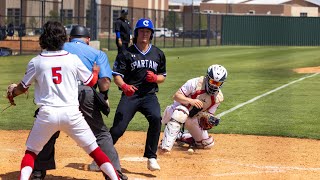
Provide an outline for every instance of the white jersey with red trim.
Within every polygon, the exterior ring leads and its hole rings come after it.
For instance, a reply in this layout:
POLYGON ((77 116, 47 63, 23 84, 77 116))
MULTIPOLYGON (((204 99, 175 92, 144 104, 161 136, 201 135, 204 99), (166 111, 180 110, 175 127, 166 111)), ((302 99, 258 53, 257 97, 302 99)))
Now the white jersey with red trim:
POLYGON ((22 81, 22 85, 26 88, 30 86, 34 81, 35 85, 35 103, 39 106, 52 106, 56 107, 67 106, 79 106, 78 97, 78 79, 84 82, 85 85, 89 83, 93 77, 92 73, 82 62, 76 55, 68 53, 67 51, 62 50, 60 51, 45 51, 31 60, 28 65, 26 72, 22 81))
MULTIPOLYGON (((214 96, 211 96, 205 92, 205 83, 203 83, 205 77, 201 76, 201 77, 194 78, 187 81, 179 90, 187 97, 194 99, 198 99, 202 101, 203 103, 203 107, 202 111, 206 111, 212 114, 214 114, 220 104, 223 100, 223 95, 220 89, 214 96)), ((175 100, 172 107, 174 108, 181 104, 175 100)), ((193 108, 189 106, 191 105, 190 104, 184 104, 190 110, 193 108)))

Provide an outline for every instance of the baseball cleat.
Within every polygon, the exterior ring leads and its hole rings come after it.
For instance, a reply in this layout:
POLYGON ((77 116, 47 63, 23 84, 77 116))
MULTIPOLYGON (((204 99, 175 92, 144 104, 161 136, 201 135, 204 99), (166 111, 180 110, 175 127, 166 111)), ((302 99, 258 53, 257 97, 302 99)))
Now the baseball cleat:
POLYGON ((160 167, 158 163, 157 164, 157 159, 153 158, 149 158, 151 159, 148 159, 147 164, 147 168, 151 171, 161 170, 160 169, 160 167))
POLYGON ((160 149, 160 153, 164 155, 170 155, 171 153, 172 152, 168 150, 164 148, 165 149, 160 149))
POLYGON ((43 180, 45 178, 46 174, 46 170, 34 170, 32 173, 31 178, 29 179, 34 180, 43 180))
POLYGON ((91 161, 93 162, 88 166, 88 170, 91 171, 101 171, 99 167, 96 163, 95 161, 91 161))
POLYGON ((176 141, 179 146, 184 146, 186 144, 188 145, 195 146, 195 141, 193 137, 192 137, 190 133, 179 133, 178 137, 177 137, 176 141))

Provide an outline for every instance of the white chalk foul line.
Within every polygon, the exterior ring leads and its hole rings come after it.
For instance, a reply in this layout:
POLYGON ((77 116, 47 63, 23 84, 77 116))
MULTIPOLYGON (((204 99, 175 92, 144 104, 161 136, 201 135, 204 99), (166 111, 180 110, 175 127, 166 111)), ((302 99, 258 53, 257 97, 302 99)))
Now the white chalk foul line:
POLYGON ((301 78, 288 83, 272 90, 265 93, 259 96, 253 98, 232 108, 217 115, 217 117, 221 117, 237 109, 242 107, 255 101, 261 98, 270 94, 286 87, 297 82, 304 80, 304 79, 312 77, 317 75, 320 74, 320 73, 317 73, 307 76, 301 78))

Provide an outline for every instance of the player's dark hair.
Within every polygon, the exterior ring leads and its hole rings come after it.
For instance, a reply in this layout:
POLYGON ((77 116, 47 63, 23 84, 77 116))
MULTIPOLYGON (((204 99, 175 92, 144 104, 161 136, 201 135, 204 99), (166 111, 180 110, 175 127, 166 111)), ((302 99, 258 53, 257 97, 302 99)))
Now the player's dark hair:
POLYGON ((64 27, 60 22, 54 21, 49 21, 43 25, 43 32, 40 37, 39 39, 39 43, 41 48, 50 51, 62 50, 63 46, 67 39, 66 31, 64 27))

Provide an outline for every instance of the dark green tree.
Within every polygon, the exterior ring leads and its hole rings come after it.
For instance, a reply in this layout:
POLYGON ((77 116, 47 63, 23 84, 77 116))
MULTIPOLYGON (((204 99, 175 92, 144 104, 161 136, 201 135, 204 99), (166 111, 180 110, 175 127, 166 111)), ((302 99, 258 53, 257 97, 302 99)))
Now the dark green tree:
POLYGON ((54 21, 59 21, 59 12, 51 10, 49 13, 49 20, 54 21))
POLYGON ((165 19, 165 24, 164 22, 165 27, 171 30, 176 30, 180 27, 182 27, 181 19, 180 14, 173 11, 169 11, 165 19))

